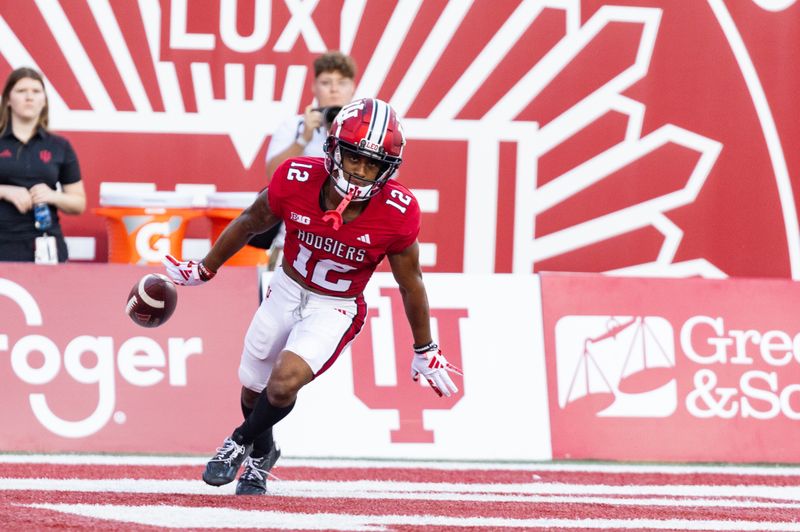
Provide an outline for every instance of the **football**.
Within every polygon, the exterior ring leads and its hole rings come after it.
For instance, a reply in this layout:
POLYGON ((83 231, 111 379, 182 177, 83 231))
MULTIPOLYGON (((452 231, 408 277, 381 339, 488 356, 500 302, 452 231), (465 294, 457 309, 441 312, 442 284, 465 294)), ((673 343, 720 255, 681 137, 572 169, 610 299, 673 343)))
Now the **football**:
POLYGON ((126 306, 126 313, 136 325, 150 328, 159 326, 165 323, 174 312, 177 304, 177 291, 173 282, 163 274, 147 274, 138 281, 131 289, 126 306))

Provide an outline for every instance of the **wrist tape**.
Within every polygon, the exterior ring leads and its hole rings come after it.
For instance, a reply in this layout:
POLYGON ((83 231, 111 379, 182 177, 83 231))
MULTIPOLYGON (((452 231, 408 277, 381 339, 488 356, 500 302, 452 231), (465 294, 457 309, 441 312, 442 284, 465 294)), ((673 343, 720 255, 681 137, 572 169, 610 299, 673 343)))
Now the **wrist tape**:
POLYGON ((207 268, 201 261, 198 265, 198 276, 202 281, 206 282, 212 279, 217 273, 207 268))
POLYGON ((438 349, 438 345, 434 342, 430 342, 430 343, 419 346, 415 345, 413 347, 415 354, 423 354, 428 352, 433 351, 438 349))

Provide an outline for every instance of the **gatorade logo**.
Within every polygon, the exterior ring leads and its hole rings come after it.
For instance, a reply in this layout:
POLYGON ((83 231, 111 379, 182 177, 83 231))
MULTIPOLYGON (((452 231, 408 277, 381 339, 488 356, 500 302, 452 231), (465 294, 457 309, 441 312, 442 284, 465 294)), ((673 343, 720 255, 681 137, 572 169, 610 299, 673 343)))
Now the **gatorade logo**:
POLYGON ((170 235, 179 230, 184 220, 179 216, 173 216, 165 221, 157 221, 156 216, 123 216, 123 222, 130 238, 133 242, 136 253, 141 259, 135 262, 142 264, 147 263, 159 263, 164 255, 172 253, 170 235))

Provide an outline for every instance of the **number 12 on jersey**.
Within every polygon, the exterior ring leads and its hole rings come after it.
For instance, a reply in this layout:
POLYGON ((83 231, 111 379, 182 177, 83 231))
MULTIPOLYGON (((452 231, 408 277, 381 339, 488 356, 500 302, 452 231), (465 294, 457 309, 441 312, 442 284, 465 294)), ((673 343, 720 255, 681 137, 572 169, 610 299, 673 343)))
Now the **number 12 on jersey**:
MULTIPOLYGON (((351 284, 350 280, 343 279, 333 282, 327 280, 327 276, 330 271, 343 272, 348 272, 357 268, 339 263, 329 259, 323 259, 318 261, 314 265, 310 281, 314 284, 332 291, 340 292, 344 292, 348 290, 351 284)), ((297 256, 292 265, 296 271, 308 281, 309 277, 308 267, 310 262, 312 262, 312 251, 301 244, 300 244, 297 256)))
POLYGON ((287 173, 287 180, 296 180, 300 182, 304 182, 308 180, 309 176, 309 171, 297 169, 300 168, 312 168, 312 165, 300 163, 295 161, 291 161, 290 168, 287 173))
POLYGON ((387 199, 386 204, 390 205, 398 209, 401 213, 405 214, 408 205, 410 205, 412 199, 411 196, 404 194, 400 191, 395 189, 391 191, 390 196, 398 200, 400 203, 395 202, 393 199, 387 199))

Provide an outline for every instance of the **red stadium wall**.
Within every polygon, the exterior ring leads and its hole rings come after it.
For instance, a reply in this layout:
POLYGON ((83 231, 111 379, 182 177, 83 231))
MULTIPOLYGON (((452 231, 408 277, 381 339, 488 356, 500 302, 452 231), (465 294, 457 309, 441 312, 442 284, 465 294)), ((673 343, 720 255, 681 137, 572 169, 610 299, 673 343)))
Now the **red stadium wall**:
MULTIPOLYGON (((91 208, 98 205, 99 182, 154 182, 163 191, 182 183, 214 184, 219 191, 254 191, 266 184, 263 161, 270 135, 282 118, 297 112, 310 101, 307 66, 315 55, 331 47, 351 53, 360 67, 357 96, 375 95, 393 103, 405 120, 410 143, 400 178, 425 198, 422 239, 427 271, 473 273, 551 271, 617 272, 667 276, 762 276, 800 279, 800 248, 796 210, 800 167, 797 87, 800 50, 800 4, 767 0, 674 2, 669 0, 552 2, 356 2, 326 1, 313 5, 292 0, 91 2, 56 1, 46 4, 0 0, 0 78, 21 64, 38 66, 48 78, 53 129, 65 133, 78 148, 91 208)), ((103 218, 88 214, 64 220, 69 235, 96 239, 95 260, 105 261, 108 247, 103 218)), ((208 222, 198 221, 190 225, 191 237, 208 238, 208 222)))
MULTIPOLYGON (((652 279, 583 274, 506 275, 426 274, 433 329, 449 359, 464 370, 464 377, 453 377, 461 392, 450 398, 440 398, 409 377, 410 339, 401 299, 391 273, 378 273, 363 292, 370 311, 362 333, 326 373, 302 390, 294 413, 275 427, 276 436, 287 456, 497 460, 597 459, 657 461, 800 462, 800 451, 791 443, 800 414, 800 332, 796 320, 800 289, 795 281, 779 279, 652 279)), ((237 369, 244 333, 258 300, 259 278, 255 268, 227 268, 212 284, 180 289, 177 311, 167 323, 155 329, 138 328, 124 313, 127 291, 148 269, 132 265, 73 264, 56 267, 16 264, 3 267, 0 277, 0 448, 4 451, 182 453, 208 454, 240 421, 237 369)))

